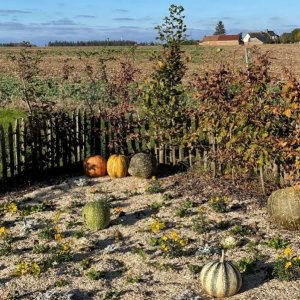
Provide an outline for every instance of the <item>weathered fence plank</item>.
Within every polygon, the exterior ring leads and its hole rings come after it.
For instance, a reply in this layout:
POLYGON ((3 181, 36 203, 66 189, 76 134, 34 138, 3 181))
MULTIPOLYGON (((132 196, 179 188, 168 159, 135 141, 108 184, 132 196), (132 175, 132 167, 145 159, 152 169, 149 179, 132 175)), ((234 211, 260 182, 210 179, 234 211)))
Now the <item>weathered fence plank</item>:
MULTIPOLYGON (((182 127, 182 132, 178 132, 178 137, 197 133, 197 137, 192 144, 180 144, 176 146, 167 143, 163 144, 157 142, 156 137, 146 118, 141 120, 136 115, 130 114, 125 115, 114 121, 100 116, 90 116, 85 112, 76 111, 69 115, 64 115, 37 123, 35 119, 17 120, 14 125, 10 124, 6 130, 0 124, 0 180, 11 178, 19 174, 25 173, 30 175, 53 169, 68 168, 82 162, 89 155, 100 154, 107 158, 112 153, 122 153, 129 155, 143 151, 150 152, 156 156, 158 163, 175 165, 182 161, 192 166, 196 160, 202 172, 211 172, 213 176, 227 172, 231 167, 232 171, 235 165, 232 161, 222 164, 218 160, 218 147, 215 136, 209 131, 200 128, 200 122, 197 116, 187 119, 182 127)), ((274 163, 259 170, 262 183, 266 180, 273 179, 278 185, 284 183, 289 174, 284 174, 284 167, 274 163)))
POLYGON ((55 143, 56 163, 55 163, 57 168, 59 168, 61 164, 60 162, 61 158, 60 144, 60 140, 59 135, 60 137, 59 128, 59 123, 58 119, 55 119, 55 124, 54 122, 55 130, 55 143))
MULTIPOLYGON (((43 146, 42 134, 42 130, 44 126, 41 126, 39 130, 37 130, 37 153, 38 171, 41 172, 42 172, 46 163, 47 159, 48 158, 43 155, 43 146)), ((46 131, 45 134, 46 136, 46 131)), ((45 136, 44 139, 45 141, 45 136)))
POLYGON ((9 159, 9 163, 10 177, 14 177, 15 173, 14 153, 14 143, 13 138, 14 140, 13 128, 11 123, 9 123, 8 130, 8 143, 9 159))
POLYGON ((56 157, 55 148, 55 122, 54 124, 53 119, 49 119, 51 120, 48 120, 48 126, 50 142, 50 146, 49 159, 51 168, 54 168, 55 166, 55 155, 56 157))
POLYGON ((24 166, 24 171, 25 173, 28 172, 29 168, 29 164, 28 151, 27 147, 28 147, 27 139, 28 129, 28 123, 24 121, 23 125, 23 148, 24 166))
POLYGON ((15 152, 15 157, 16 171, 19 175, 21 172, 21 138, 20 125, 20 121, 18 120, 16 120, 15 125, 14 146, 15 152))
POLYGON ((84 110, 83 115, 83 126, 82 133, 83 145, 82 143, 83 151, 83 156, 85 157, 89 156, 87 154, 87 144, 88 128, 87 115, 86 110, 84 110))
POLYGON ((78 155, 79 161, 83 161, 83 139, 82 122, 82 116, 80 112, 78 110, 77 121, 77 129, 78 147, 78 155))
MULTIPOLYGON (((37 141, 36 129, 33 123, 33 121, 30 117, 29 122, 29 129, 27 133, 29 135, 24 137, 27 138, 29 138, 30 145, 27 146, 30 146, 30 156, 32 163, 27 165, 29 166, 28 167, 32 169, 34 172, 35 174, 38 169, 38 165, 37 148, 37 144, 36 139, 37 141)), ((28 156, 27 158, 29 158, 28 156)))
POLYGON ((2 176, 4 180, 6 180, 8 176, 7 171, 7 162, 6 145, 5 132, 3 127, 0 123, 0 139, 1 153, 2 171, 2 176))

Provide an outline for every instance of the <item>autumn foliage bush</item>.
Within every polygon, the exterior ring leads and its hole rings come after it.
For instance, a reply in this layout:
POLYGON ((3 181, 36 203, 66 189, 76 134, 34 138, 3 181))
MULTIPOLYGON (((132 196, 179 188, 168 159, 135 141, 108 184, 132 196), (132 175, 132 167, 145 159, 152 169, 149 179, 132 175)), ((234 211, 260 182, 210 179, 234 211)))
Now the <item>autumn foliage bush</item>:
POLYGON ((272 77, 269 72, 270 64, 270 52, 262 53, 255 47, 253 51, 254 61, 246 70, 235 72, 225 65, 221 65, 218 69, 209 71, 203 76, 195 75, 194 80, 191 85, 194 99, 197 103, 196 109, 200 122, 200 128, 206 128, 210 135, 214 137, 217 145, 217 151, 211 154, 223 167, 227 171, 231 172, 234 178, 236 173, 241 171, 246 172, 260 171, 262 184, 264 187, 264 170, 271 165, 276 164, 279 180, 284 174, 288 179, 295 180, 299 179, 300 161, 300 113, 299 109, 300 101, 299 97, 300 85, 292 74, 284 69, 284 82, 272 77))

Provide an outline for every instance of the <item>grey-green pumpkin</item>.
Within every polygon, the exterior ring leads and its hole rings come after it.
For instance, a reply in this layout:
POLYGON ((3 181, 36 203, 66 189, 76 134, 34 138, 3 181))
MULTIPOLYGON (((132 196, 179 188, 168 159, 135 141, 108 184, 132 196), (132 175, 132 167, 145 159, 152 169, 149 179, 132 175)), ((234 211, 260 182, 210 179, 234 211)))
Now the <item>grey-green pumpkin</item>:
POLYGON ((242 278, 240 273, 236 266, 229 261, 225 261, 224 257, 225 255, 223 250, 222 255, 220 261, 216 261, 210 262, 203 267, 200 274, 200 280, 203 290, 208 294, 214 297, 221 298, 228 297, 237 294, 240 289, 242 285, 242 278))
POLYGON ((129 167, 128 172, 131 176, 148 179, 152 176, 156 165, 156 161, 155 157, 144 153, 136 153, 131 159, 129 167))
POLYGON ((109 224, 110 220, 110 207, 109 203, 105 200, 98 200, 87 203, 82 210, 82 215, 85 223, 87 227, 91 230, 98 230, 106 228, 109 224))
POLYGON ((290 187, 274 191, 268 199, 268 212, 271 218, 277 225, 286 229, 293 230, 300 230, 300 185, 290 187))

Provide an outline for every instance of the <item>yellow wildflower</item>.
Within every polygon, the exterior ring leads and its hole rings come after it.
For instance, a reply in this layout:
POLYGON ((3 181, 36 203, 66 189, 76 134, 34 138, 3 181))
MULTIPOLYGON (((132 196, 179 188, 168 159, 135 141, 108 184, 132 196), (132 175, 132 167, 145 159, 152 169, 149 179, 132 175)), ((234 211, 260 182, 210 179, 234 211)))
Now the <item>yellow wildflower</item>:
POLYGON ((159 226, 156 222, 152 224, 151 226, 151 230, 154 234, 155 233, 159 231, 159 226))
POLYGON ((153 181, 156 180, 156 176, 152 176, 152 178, 151 178, 153 181))
POLYGON ((161 249, 166 252, 168 251, 169 247, 165 244, 161 244, 161 249))
POLYGON ((291 255, 293 251, 291 247, 287 247, 284 251, 284 255, 286 256, 290 256, 291 255))
POLYGON ((31 267, 31 271, 32 273, 37 275, 41 273, 41 268, 37 262, 34 262, 31 267))
POLYGON ((0 227, 0 236, 5 234, 6 229, 3 225, 3 227, 0 227))
POLYGON ((57 211, 54 217, 53 222, 53 223, 57 223, 61 215, 61 211, 57 211))
POLYGON ((163 229, 165 229, 165 224, 161 222, 160 222, 157 220, 156 220, 152 223, 151 227, 151 231, 154 233, 156 233, 163 229))
POLYGON ((179 236, 176 231, 173 230, 171 233, 171 236, 174 241, 177 241, 179 238, 179 236))
POLYGON ((59 231, 59 227, 56 225, 57 226, 53 226, 53 231, 54 229, 57 233, 59 231))
POLYGON ((12 203, 8 205, 6 209, 8 212, 14 213, 18 211, 18 208, 16 204, 14 203, 12 203))
POLYGON ((185 239, 181 239, 179 242, 182 247, 183 247, 187 245, 187 241, 185 239))
POLYGON ((292 264, 289 260, 285 265, 285 269, 287 269, 292 266, 292 264))
POLYGON ((17 268, 22 276, 23 275, 24 275, 28 273, 29 271, 29 266, 27 262, 25 261, 21 261, 18 266, 17 268))
POLYGON ((168 239, 168 238, 165 234, 162 238, 162 240, 167 241, 168 239))
POLYGON ((70 247, 68 243, 64 243, 62 246, 62 251, 66 252, 67 251, 71 248, 70 247))
POLYGON ((60 233, 56 233, 58 234, 55 234, 55 240, 60 241, 62 240, 62 235, 60 233))
POLYGON ((292 259, 296 261, 298 261, 296 260, 300 261, 300 255, 296 256, 292 259))

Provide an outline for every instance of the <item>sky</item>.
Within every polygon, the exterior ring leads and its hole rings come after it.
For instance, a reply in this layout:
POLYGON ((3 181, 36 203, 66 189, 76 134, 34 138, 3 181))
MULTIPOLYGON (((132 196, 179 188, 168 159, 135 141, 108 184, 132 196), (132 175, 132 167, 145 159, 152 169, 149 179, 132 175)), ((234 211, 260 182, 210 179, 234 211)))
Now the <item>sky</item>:
POLYGON ((132 40, 140 42, 155 41, 156 33, 153 27, 163 23, 163 18, 168 15, 168 9, 171 4, 181 5, 184 7, 185 23, 188 29, 187 33, 191 39, 200 39, 205 35, 213 34, 217 22, 221 20, 224 24, 227 33, 231 34, 243 32, 243 36, 249 31, 256 31, 273 30, 278 34, 291 31, 295 28, 300 27, 300 0, 183 0, 179 1, 157 0, 0 0, 0 43, 27 41, 41 46, 46 45, 49 41, 62 40, 70 41, 89 40, 132 40))

